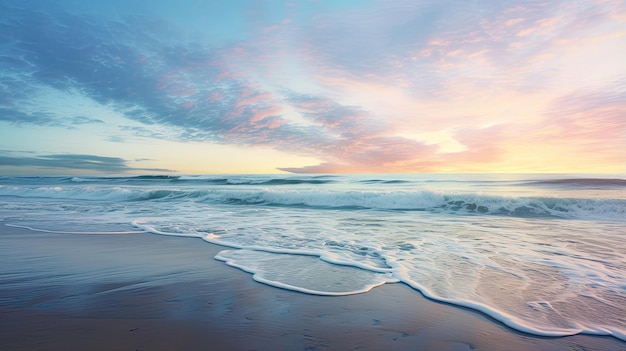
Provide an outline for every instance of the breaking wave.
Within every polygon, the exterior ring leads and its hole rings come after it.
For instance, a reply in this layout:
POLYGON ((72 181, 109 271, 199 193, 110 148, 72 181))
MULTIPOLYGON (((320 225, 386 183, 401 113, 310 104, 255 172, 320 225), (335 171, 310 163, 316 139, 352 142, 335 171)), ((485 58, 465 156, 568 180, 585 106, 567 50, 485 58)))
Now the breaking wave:
POLYGON ((169 201, 184 200, 235 205, 247 205, 309 207, 324 209, 356 210, 360 209, 410 211, 445 211, 458 214, 495 215, 521 217, 549 217, 583 219, 622 220, 626 217, 626 200, 618 199, 588 199, 545 197, 517 197, 436 191, 432 190, 379 192, 375 191, 347 191, 333 190, 269 188, 255 189, 212 188, 204 189, 193 189, 130 187, 64 186, 40 187, 10 186, 0 185, 0 196, 11 196, 27 198, 40 198, 109 201, 169 201))

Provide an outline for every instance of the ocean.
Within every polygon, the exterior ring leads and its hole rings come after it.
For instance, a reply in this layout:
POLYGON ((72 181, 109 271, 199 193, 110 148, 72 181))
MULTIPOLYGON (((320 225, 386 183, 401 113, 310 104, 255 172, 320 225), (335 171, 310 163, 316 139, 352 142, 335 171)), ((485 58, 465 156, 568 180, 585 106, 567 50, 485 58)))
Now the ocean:
POLYGON ((56 233, 122 235, 145 233, 196 238, 199 246, 208 242, 225 246, 215 259, 250 273, 257 282, 304 293, 330 296, 364 293, 383 284, 405 284, 432 300, 475 310, 521 332, 544 336, 583 334, 611 335, 626 342, 626 178, 622 175, 530 174, 423 174, 415 175, 187 175, 0 177, 0 221, 5 225, 56 233))

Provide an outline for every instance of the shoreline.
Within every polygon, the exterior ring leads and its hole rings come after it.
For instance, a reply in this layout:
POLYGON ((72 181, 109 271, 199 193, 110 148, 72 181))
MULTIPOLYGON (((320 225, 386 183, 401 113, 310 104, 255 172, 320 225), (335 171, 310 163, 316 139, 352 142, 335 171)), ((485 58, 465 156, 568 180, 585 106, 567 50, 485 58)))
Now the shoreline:
POLYGON ((626 343, 612 337, 581 335, 562 337, 540 337, 515 331, 487 316, 469 309, 432 301, 404 284, 385 284, 366 293, 346 296, 315 296, 269 286, 254 281, 251 275, 215 259, 215 255, 225 247, 197 240, 148 234, 121 234, 117 235, 48 233, 7 226, 0 222, 0 274, 4 283, 0 286, 0 345, 7 350, 102 350, 121 349, 144 350, 247 350, 303 349, 311 350, 626 350, 626 343))

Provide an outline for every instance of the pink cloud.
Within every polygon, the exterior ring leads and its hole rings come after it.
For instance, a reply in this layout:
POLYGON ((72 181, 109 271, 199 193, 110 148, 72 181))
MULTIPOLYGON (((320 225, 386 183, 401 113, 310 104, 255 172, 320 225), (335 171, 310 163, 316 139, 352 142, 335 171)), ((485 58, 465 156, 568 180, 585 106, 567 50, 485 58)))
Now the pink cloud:
POLYGON ((254 105, 258 103, 263 100, 273 99, 273 94, 266 92, 262 93, 258 93, 250 90, 246 90, 240 98, 236 104, 236 107, 242 107, 248 105, 254 105))
POLYGON ((211 102, 216 102, 221 100, 224 98, 224 94, 217 91, 214 91, 209 94, 208 99, 211 102))
POLYGON ((494 163, 500 161, 504 158, 507 152, 506 145, 510 143, 512 139, 513 129, 511 125, 497 125, 492 127, 482 128, 466 128, 458 131, 454 134, 454 138, 461 144, 465 146, 466 150, 460 152, 450 153, 442 155, 442 164, 458 164, 462 167, 468 167, 468 165, 473 165, 482 164, 483 168, 485 164, 494 163))
POLYGON ((274 105, 266 108, 256 109, 254 109, 250 112, 252 112, 252 117, 250 118, 250 122, 254 124, 255 123, 259 122, 269 117, 281 115, 284 111, 282 107, 278 105, 274 105))
POLYGON ((285 121, 282 119, 278 118, 274 118, 267 121, 264 121, 265 125, 266 128, 273 129, 279 128, 285 124, 285 121))
POLYGON ((506 26, 512 26, 523 22, 526 20, 523 18, 516 18, 508 20, 505 23, 506 26))
MULTIPOLYGON (((250 40, 219 50, 220 62, 189 64, 185 69, 170 76, 159 87, 182 101, 185 108, 196 107, 190 98, 224 107, 217 122, 228 126, 223 139, 238 144, 261 144, 323 160, 322 164, 291 170, 311 172, 387 172, 453 170, 489 170, 491 166, 505 167, 531 147, 548 147, 551 142, 572 143, 572 149, 601 151, 603 137, 615 145, 624 131, 624 105, 598 100, 585 93, 554 101, 549 112, 543 114, 545 102, 557 94, 565 94, 568 89, 556 90, 551 88, 561 68, 553 65, 568 57, 561 49, 584 34, 591 38, 603 33, 603 20, 615 21, 620 18, 605 2, 576 7, 545 2, 540 5, 528 3, 491 12, 485 16, 479 12, 452 13, 445 26, 433 25, 421 31, 407 31, 403 24, 416 19, 416 12, 401 13, 404 22, 388 16, 376 16, 375 23, 368 22, 364 14, 346 14, 345 18, 331 14, 318 15, 307 27, 296 27, 290 19, 270 26, 260 24, 250 40), (213 91, 192 78, 197 67, 219 67, 211 82, 230 87, 213 91), (435 136, 428 142, 419 138, 420 133, 445 136, 464 149, 445 151, 435 136), (348 39, 336 32, 362 30, 363 35, 348 39), (295 119, 286 118, 286 113, 295 114, 295 119)), ((554 157, 568 155, 566 148, 551 151, 554 157)), ((419 5, 403 5, 415 10, 419 5)), ((537 164, 547 161, 537 156, 537 164)))
MULTIPOLYGON (((622 79, 605 86, 593 89, 581 90, 562 97, 554 101, 547 112, 547 118, 546 125, 550 127, 550 133, 552 138, 564 139, 573 141, 601 142, 606 145, 606 152, 610 153, 614 150, 623 148, 626 135, 626 81, 622 79)), ((573 143, 572 147, 576 147, 576 143, 573 143)))

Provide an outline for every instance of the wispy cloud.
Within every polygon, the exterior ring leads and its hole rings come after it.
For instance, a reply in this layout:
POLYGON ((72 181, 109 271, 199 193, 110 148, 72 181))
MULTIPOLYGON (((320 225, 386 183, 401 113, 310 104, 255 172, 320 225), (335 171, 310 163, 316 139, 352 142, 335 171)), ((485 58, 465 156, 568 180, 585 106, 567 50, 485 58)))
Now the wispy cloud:
POLYGON ((363 172, 368 170, 378 172, 388 172, 398 168, 397 166, 431 154, 436 148, 416 141, 401 137, 388 135, 389 125, 384 121, 378 119, 357 107, 344 106, 330 99, 304 95, 296 95, 289 100, 300 113, 310 122, 317 126, 324 138, 317 138, 312 145, 308 145, 308 153, 317 152, 320 157, 333 161, 324 165, 313 167, 306 167, 299 170, 290 167, 290 171, 332 170, 335 165, 335 171, 363 172))
POLYGON ((70 119, 70 123, 75 125, 90 124, 102 124, 105 122, 100 119, 81 116, 75 116, 70 119))
MULTIPOLYGON (((515 158, 516 143, 545 143, 544 137, 571 143, 572 155, 593 145, 595 152, 609 154, 600 161, 603 165, 620 160, 614 151, 623 141, 623 88, 626 71, 616 55, 604 55, 584 48, 605 49, 606 44, 624 43, 626 35, 626 5, 619 1, 507 1, 490 4, 449 1, 374 2, 355 8, 295 3, 291 6, 251 5, 244 13, 250 30, 233 41, 212 41, 160 17, 87 15, 42 2, 38 5, 1 3, 0 40, 6 44, 0 49, 3 77, 0 81, 0 123, 23 126, 90 128, 108 126, 121 132, 99 136, 104 142, 131 143, 132 137, 264 147, 319 159, 320 165, 280 168, 296 172, 386 172, 485 169, 515 158), (128 123, 111 122, 107 115, 59 106, 57 99, 33 98, 50 91, 77 95, 125 119, 128 123)), ((69 160, 55 157, 23 158, 23 164, 34 165, 69 160)))
POLYGON ((617 165, 626 161, 623 147, 626 143, 626 79, 621 79, 602 86, 579 90, 555 100, 546 112, 547 119, 543 126, 545 131, 538 134, 555 143, 565 143, 582 158, 589 159, 603 159, 607 162, 613 162, 617 165), (572 139, 579 142, 572 144, 572 139))
POLYGON ((160 168, 150 168, 132 167, 128 165, 126 160, 116 157, 109 157, 94 155, 66 154, 60 155, 45 155, 33 157, 21 157, 0 155, 0 166, 26 167, 25 166, 42 168, 76 170, 82 170, 111 173, 122 173, 132 171, 165 172, 173 172, 171 170, 160 168))

